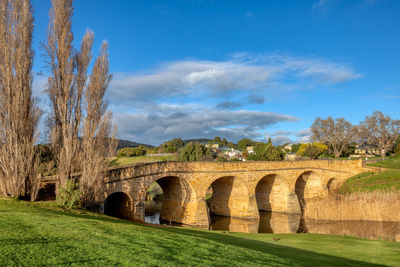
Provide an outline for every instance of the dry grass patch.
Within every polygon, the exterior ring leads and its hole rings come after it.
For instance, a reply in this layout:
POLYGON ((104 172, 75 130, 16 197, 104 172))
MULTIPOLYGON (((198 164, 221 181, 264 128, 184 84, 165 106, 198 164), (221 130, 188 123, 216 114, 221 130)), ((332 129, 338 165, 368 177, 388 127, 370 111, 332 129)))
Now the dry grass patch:
POLYGON ((304 213, 307 219, 320 220, 337 220, 343 221, 358 220, 381 221, 400 221, 400 192, 390 192, 376 191, 374 192, 356 192, 351 194, 331 196, 325 199, 316 199, 307 201, 304 213))

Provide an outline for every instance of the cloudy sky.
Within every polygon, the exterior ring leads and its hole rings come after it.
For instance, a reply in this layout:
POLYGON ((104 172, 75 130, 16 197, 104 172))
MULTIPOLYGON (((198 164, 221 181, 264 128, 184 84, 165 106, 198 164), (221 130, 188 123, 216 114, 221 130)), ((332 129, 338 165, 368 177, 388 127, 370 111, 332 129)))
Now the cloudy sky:
MULTIPOLYGON (((399 119, 400 81, 400 0, 357 0, 261 1, 179 0, 173 1, 75 0, 73 26, 76 48, 87 28, 95 31, 95 47, 99 47, 103 39, 109 42, 111 70, 114 76, 106 96, 119 130, 119 138, 156 145, 174 137, 189 138, 211 138, 217 135, 235 141, 245 137, 257 140, 266 140, 270 136, 275 144, 308 140, 310 126, 316 117, 344 117, 352 122, 357 123, 375 110, 381 110, 399 119)), ((42 45, 46 37, 50 0, 33 0, 35 23, 34 48, 36 52, 34 72, 46 74, 42 45)), ((48 102, 43 91, 46 87, 46 78, 36 74, 34 82, 35 95, 39 97, 41 106, 45 109, 48 102)))

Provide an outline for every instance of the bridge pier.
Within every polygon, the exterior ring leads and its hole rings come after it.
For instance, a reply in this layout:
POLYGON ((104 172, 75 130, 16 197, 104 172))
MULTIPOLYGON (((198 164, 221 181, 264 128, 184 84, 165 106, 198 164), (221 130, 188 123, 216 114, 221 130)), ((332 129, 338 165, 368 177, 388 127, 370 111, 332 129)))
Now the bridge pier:
POLYGON ((143 201, 133 201, 134 203, 133 207, 134 207, 132 212, 132 216, 133 220, 144 223, 145 221, 145 207, 143 201))
POLYGON ((287 213, 300 213, 301 215, 301 208, 299 202, 299 200, 297 194, 294 192, 292 192, 287 195, 287 213))
POLYGON ((201 228, 208 229, 209 226, 211 221, 208 207, 207 202, 204 198, 200 198, 197 202, 197 205, 195 218, 194 225, 201 228))

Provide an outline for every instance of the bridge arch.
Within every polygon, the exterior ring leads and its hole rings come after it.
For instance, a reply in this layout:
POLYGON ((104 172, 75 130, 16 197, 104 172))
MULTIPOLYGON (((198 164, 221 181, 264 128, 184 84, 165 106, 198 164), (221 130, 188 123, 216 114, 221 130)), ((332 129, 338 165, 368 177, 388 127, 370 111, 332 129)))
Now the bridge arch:
POLYGON ((152 180, 146 188, 145 193, 147 191, 153 182, 156 182, 161 188, 163 192, 163 198, 162 196, 160 215, 160 219, 175 222, 181 223, 185 218, 185 212, 189 203, 195 196, 195 192, 187 181, 187 180, 182 178, 175 175, 170 175, 168 176, 158 177, 152 180))
POLYGON ((257 183, 255 189, 255 193, 258 210, 263 211, 267 211, 286 212, 288 204, 287 197, 290 192, 290 189, 287 183, 280 175, 274 174, 268 174, 260 179, 257 183))
POLYGON ((258 213, 256 210, 256 204, 254 198, 254 205, 249 198, 248 177, 246 174, 241 174, 232 175, 228 173, 215 178, 209 179, 207 183, 204 183, 201 191, 201 195, 207 202, 208 208, 205 210, 208 215, 216 215, 228 217, 245 217, 258 218, 258 213), (207 194, 207 190, 210 194, 207 194))
POLYGON ((223 176, 225 177, 220 177, 214 180, 210 185, 207 192, 208 194, 211 193, 211 196, 205 196, 208 202, 210 215, 218 215, 230 217, 231 215, 230 202, 232 194, 233 187, 235 176, 223 176))
POLYGON ((338 179, 336 178, 330 178, 327 183, 326 185, 327 191, 328 193, 332 193, 333 192, 337 189, 338 189, 340 185, 338 179))
POLYGON ((106 197, 106 198, 104 202, 104 214, 115 217, 120 218, 129 219, 133 218, 133 202, 130 196, 127 194, 123 192, 115 192, 110 194, 106 197))
POLYGON ((308 199, 325 196, 326 193, 323 185, 322 180, 318 174, 314 171, 304 171, 297 179, 295 185, 295 192, 298 198, 299 204, 301 209, 304 209, 305 204, 308 199))

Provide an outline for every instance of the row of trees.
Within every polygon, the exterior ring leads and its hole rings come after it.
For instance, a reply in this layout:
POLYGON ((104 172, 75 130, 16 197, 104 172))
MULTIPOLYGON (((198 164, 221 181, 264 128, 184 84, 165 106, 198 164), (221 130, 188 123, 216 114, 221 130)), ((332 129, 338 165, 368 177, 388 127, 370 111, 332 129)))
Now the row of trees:
MULTIPOLYGON (((92 49, 94 38, 93 32, 87 31, 83 38, 79 49, 73 48, 72 17, 73 9, 72 0, 52 0, 48 33, 44 46, 48 71, 47 93, 50 100, 50 114, 47 119, 49 138, 57 167, 57 194, 59 195, 73 178, 73 172, 81 171, 79 182, 79 195, 82 205, 89 206, 93 204, 103 178, 104 169, 108 166, 107 156, 114 153, 116 147, 115 128, 112 124, 112 115, 108 110, 103 98, 111 78, 109 72, 108 45, 104 42, 89 74, 89 66, 92 62, 92 49)), ((0 189, 2 194, 14 197, 29 194, 33 201, 36 197, 39 185, 37 178, 39 156, 35 152, 34 145, 37 140, 37 126, 40 115, 40 111, 32 96, 32 75, 33 52, 31 46, 32 42, 33 22, 32 8, 29 0, 1 0, 0 5, 0 92, 0 189)))
POLYGON ((325 119, 317 118, 311 127, 312 136, 312 140, 327 144, 328 152, 333 154, 336 158, 340 157, 346 149, 348 149, 353 143, 370 147, 378 150, 381 157, 385 157, 394 147, 400 135, 400 120, 396 120, 387 115, 383 114, 381 111, 375 111, 370 116, 366 116, 364 120, 357 125, 353 125, 343 118, 335 118, 329 117, 325 119))

